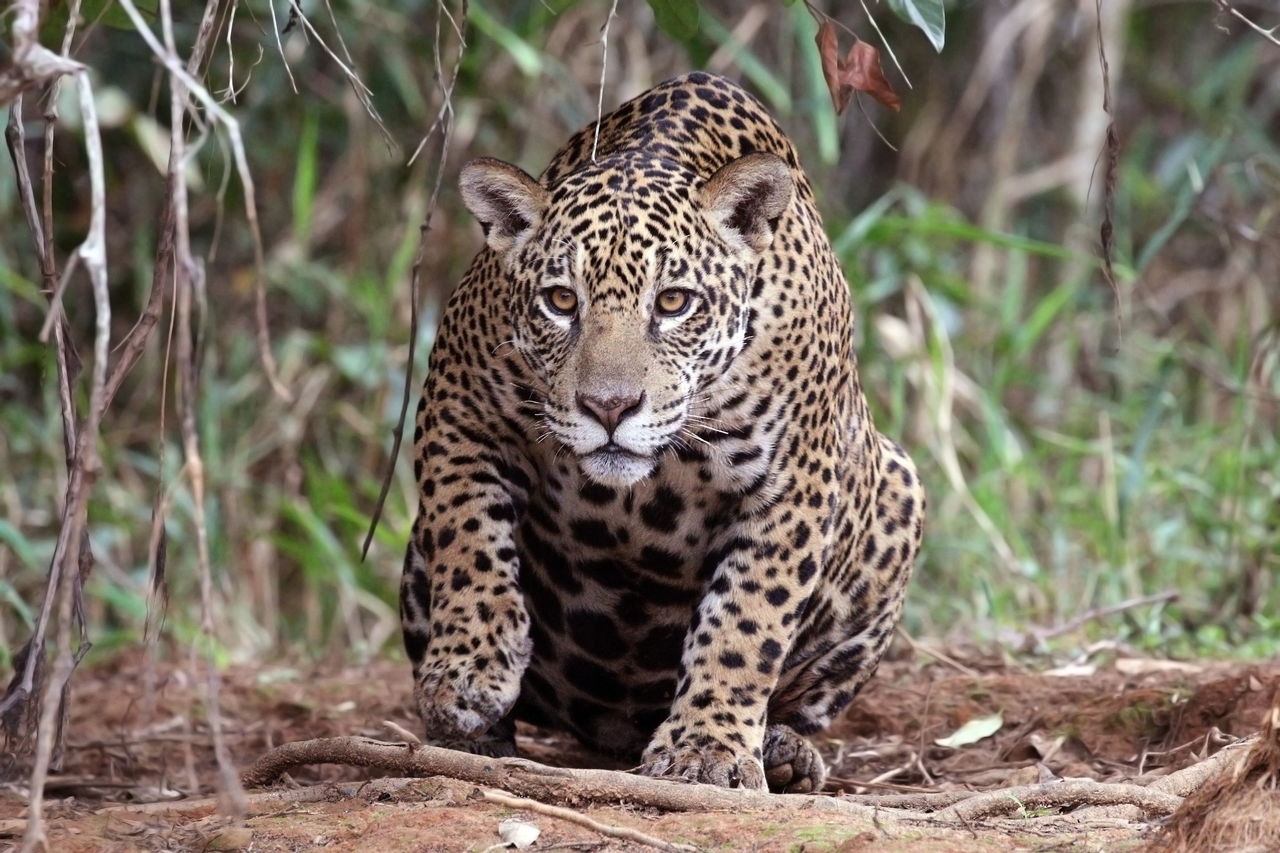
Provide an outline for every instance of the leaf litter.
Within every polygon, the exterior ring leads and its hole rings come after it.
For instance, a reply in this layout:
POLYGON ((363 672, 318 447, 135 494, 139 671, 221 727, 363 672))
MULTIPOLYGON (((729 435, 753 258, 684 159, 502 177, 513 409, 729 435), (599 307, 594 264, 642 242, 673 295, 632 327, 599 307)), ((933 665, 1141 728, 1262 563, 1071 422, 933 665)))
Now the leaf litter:
MULTIPOLYGON (((1280 661, 1251 665, 1198 662, 1194 669, 1099 662, 1089 677, 1051 676, 963 650, 948 650, 966 669, 904 658, 886 661, 848 713, 815 741, 831 769, 827 794, 963 792, 1076 779, 1145 783, 1202 759, 1258 729, 1269 712, 1271 692, 1280 679, 1280 661)), ((155 850, 207 846, 213 837, 225 850, 243 842, 258 851, 322 848, 328 850, 485 850, 508 839, 495 832, 500 822, 523 815, 468 795, 475 787, 434 777, 387 789, 361 782, 340 800, 261 806, 235 832, 213 810, 176 812, 154 792, 211 795, 218 775, 207 726, 198 712, 198 682, 178 664, 158 664, 149 698, 144 660, 125 655, 90 666, 75 688, 67 760, 54 779, 48 810, 50 840, 60 852, 111 849, 155 850)), ((407 665, 390 661, 345 669, 285 661, 265 680, 253 666, 236 666, 224 672, 224 724, 233 758, 242 769, 273 744, 340 734, 385 737, 387 720, 416 733, 407 665)), ((1016 822, 1017 832, 991 822, 974 824, 976 835, 944 828, 917 830, 910 837, 831 814, 785 816, 707 811, 672 814, 622 805, 581 809, 601 822, 632 827, 675 843, 731 850, 1031 850, 1068 830, 1097 843, 1131 843, 1147 833, 1143 822, 1072 830, 1066 818, 1041 815, 1016 822)), ((521 755, 548 765, 626 769, 626 764, 594 755, 559 733, 522 726, 518 734, 521 755)), ((561 845, 615 850, 620 843, 555 818, 538 819, 534 851, 561 845)), ((24 807, 20 767, 0 791, 0 847, 21 837, 24 807)), ((363 771, 324 764, 292 773, 297 785, 369 778, 363 771)))

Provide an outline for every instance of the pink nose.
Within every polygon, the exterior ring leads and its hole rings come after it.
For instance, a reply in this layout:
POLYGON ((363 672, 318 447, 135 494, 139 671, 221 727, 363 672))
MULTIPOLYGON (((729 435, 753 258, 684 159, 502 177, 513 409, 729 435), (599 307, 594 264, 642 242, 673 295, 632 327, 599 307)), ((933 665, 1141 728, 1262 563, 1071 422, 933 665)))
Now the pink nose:
POLYGON ((624 396, 620 395, 604 398, 580 392, 576 396, 577 403, 582 411, 597 420, 603 426, 611 437, 618 424, 626 417, 637 411, 643 402, 644 391, 637 394, 624 396))

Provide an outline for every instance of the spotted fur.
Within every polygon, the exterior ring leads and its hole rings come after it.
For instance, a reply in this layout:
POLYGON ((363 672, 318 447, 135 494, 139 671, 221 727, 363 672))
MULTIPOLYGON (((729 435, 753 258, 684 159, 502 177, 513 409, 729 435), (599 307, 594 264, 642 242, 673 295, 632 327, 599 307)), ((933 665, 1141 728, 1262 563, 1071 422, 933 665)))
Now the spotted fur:
POLYGON ((803 736, 818 731, 849 704, 876 666, 896 624, 921 534, 925 499, 910 458, 872 425, 857 376, 849 293, 793 147, 759 102, 728 80, 697 72, 660 85, 620 108, 570 139, 537 181, 500 160, 475 160, 462 170, 463 198, 484 228, 487 241, 447 305, 417 419, 414 463, 421 498, 403 573, 401 605, 405 644, 414 668, 416 702, 431 740, 495 754, 514 754, 514 718, 567 729, 595 749, 641 757, 641 772, 754 788, 809 791, 823 784, 822 760, 803 736))

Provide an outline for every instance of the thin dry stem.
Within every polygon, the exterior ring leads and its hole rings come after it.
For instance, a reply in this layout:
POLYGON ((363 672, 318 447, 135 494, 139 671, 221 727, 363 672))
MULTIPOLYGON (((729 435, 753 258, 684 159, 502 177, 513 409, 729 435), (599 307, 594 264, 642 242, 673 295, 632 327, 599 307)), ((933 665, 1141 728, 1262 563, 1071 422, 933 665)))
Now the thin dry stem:
POLYGON ((548 816, 583 826, 605 836, 648 846, 674 853, 696 853, 698 848, 683 844, 669 842, 630 827, 603 823, 579 812, 567 808, 549 805, 531 799, 512 796, 503 792, 488 789, 480 792, 484 801, 548 816))
MULTIPOLYGON (((55 565, 51 567, 44 612, 48 611, 55 596, 60 599, 60 617, 56 629, 58 660, 45 688, 36 737, 36 750, 31 772, 27 830, 23 844, 24 851, 46 847, 43 825, 43 793, 50 762, 61 750, 57 743, 64 726, 58 726, 68 694, 64 692, 79 656, 73 657, 70 650, 70 634, 76 610, 77 586, 81 581, 81 556, 87 524, 88 496, 101 466, 98 450, 100 419, 99 406, 104 394, 110 327, 105 231, 105 183, 101 142, 92 89, 85 72, 76 73, 91 188, 91 217, 88 235, 72 256, 81 258, 91 280, 96 319, 95 358, 90 389, 90 411, 84 428, 79 432, 59 541, 61 552, 55 547, 55 565)), ((33 656, 42 653, 32 648, 33 656)))
POLYGON ((1090 609, 1063 623, 1050 629, 1034 632, 1036 639, 1042 642, 1049 639, 1073 632, 1089 622, 1101 619, 1143 606, 1176 602, 1181 594, 1176 590, 1166 590, 1161 592, 1128 599, 1109 606, 1090 609))
POLYGON ((602 28, 602 63, 598 91, 597 114, 597 120, 595 124, 590 162, 595 163, 597 159, 597 151, 603 114, 603 102, 608 62, 609 38, 610 25, 617 13, 617 0, 613 0, 605 22, 602 28))
MULTIPOLYGON (((290 66, 284 52, 283 45, 281 39, 281 29, 279 25, 274 7, 275 0, 268 0, 268 7, 270 12, 272 23, 272 30, 281 62, 286 71, 293 93, 297 94, 299 91, 290 66)), ((290 1, 286 0, 286 4, 290 1)))
POLYGON ((1217 5, 1222 9, 1240 20, 1271 43, 1280 46, 1280 38, 1277 34, 1280 30, 1280 25, 1276 25, 1269 28, 1264 28, 1238 10, 1235 6, 1225 0, 1216 0, 1217 5))
POLYGON ((10 29, 11 59, 0 72, 0 107, 7 106, 24 92, 57 79, 66 74, 78 73, 84 69, 83 65, 40 45, 38 38, 41 5, 40 0, 15 0, 10 7, 12 22, 10 29))
POLYGON ((245 215, 251 232, 255 264, 255 317, 257 325, 257 345, 266 376, 276 395, 286 402, 292 402, 292 395, 280 381, 270 342, 266 303, 264 249, 256 209, 255 186, 249 169, 239 122, 226 111, 180 62, 176 54, 168 51, 163 47, 138 10, 133 0, 119 0, 120 5, 129 17, 135 29, 169 73, 173 82, 180 83, 223 128, 231 142, 232 151, 244 196, 245 215))
MULTIPOLYGON (((193 670, 203 663, 206 675, 205 705, 221 779, 220 792, 224 796, 223 810, 237 816, 244 815, 243 791, 239 786, 223 735, 217 676, 212 661, 196 661, 201 645, 207 653, 215 642, 213 593, 208 541, 204 470, 196 419, 197 375, 192 322, 192 305, 197 278, 201 273, 191 253, 188 220, 188 197, 184 174, 187 156, 184 122, 189 106, 187 87, 177 74, 170 74, 170 200, 173 210, 175 261, 172 267, 176 300, 180 421, 185 460, 184 468, 189 478, 193 498, 200 594, 202 643, 192 645, 191 652, 193 670)), ((178 62, 174 39, 170 0, 161 0, 160 6, 166 65, 178 62)))
POLYGON ((420 238, 410 278, 410 317, 408 351, 400 412, 392 432, 392 445, 380 489, 362 547, 362 559, 366 557, 376 531, 394 475, 395 466, 403 439, 404 428, 413 390, 413 371, 418 333, 420 284, 421 273, 426 254, 431 219, 437 206, 451 143, 454 114, 452 98, 465 48, 465 31, 468 9, 466 0, 462 2, 460 21, 455 20, 448 11, 445 0, 438 0, 434 42, 435 75, 443 100, 435 118, 409 161, 413 162, 431 137, 438 131, 441 139, 440 155, 437 163, 435 179, 420 228, 420 238), (444 76, 441 55, 441 24, 444 17, 449 19, 458 38, 458 49, 454 64, 448 77, 444 76))
MULTIPOLYGON (((302 23, 303 28, 311 35, 324 51, 338 66, 346 78, 368 116, 374 121, 389 148, 398 151, 398 146, 372 102, 372 92, 356 72, 331 49, 306 16, 297 0, 289 0, 294 18, 302 23)), ((341 35, 339 30, 339 39, 341 42, 341 35)), ((346 53, 345 44, 343 48, 346 53)))
POLYGON ((865 0, 860 0, 863 10, 875 31, 902 77, 908 88, 914 88, 904 69, 894 53, 891 45, 882 32, 866 4, 865 0))

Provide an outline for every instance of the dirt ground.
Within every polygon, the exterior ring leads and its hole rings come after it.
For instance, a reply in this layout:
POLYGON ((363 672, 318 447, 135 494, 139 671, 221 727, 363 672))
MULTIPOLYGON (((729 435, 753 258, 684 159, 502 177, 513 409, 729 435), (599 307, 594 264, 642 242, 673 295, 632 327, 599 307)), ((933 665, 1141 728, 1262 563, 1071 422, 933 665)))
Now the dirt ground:
MULTIPOLYGON (((1258 729, 1280 676, 1280 664, 1178 663, 1119 656, 1082 666, 1036 673, 1003 660, 948 651, 945 662, 926 656, 887 662, 847 715, 817 740, 831 770, 827 793, 980 790, 1068 777, 1144 782, 1187 765, 1258 729), (998 731, 976 742, 948 748, 934 743, 974 719, 1000 716, 998 731)), ((532 850, 607 850, 634 846, 559 819, 477 801, 474 786, 435 778, 393 785, 386 781, 336 787, 327 800, 284 804, 253 800, 248 821, 237 826, 210 806, 182 809, 183 800, 216 790, 217 767, 204 714, 202 680, 179 665, 148 666, 134 656, 82 669, 76 677, 67 754, 49 786, 46 809, 52 850, 303 850, 454 851, 499 849, 498 824, 509 817, 523 818, 542 830, 532 850)), ((827 813, 774 814, 715 812, 664 814, 625 805, 581 809, 595 819, 707 850, 794 851, 895 851, 1136 850, 1153 827, 1144 823, 1065 829, 1062 815, 1023 810, 1022 819, 953 829, 924 826, 909 829, 827 813)), ((221 675, 220 702, 228 749, 240 769, 273 745, 306 738, 359 734, 388 740, 385 720, 415 731, 405 664, 377 663, 360 669, 317 671, 299 666, 234 667, 221 675)), ((518 739, 523 756, 554 766, 622 768, 551 732, 525 728, 518 739)), ((0 788, 0 849, 20 840, 25 822, 24 773, 10 766, 9 783, 0 788)), ((289 785, 368 780, 366 771, 324 765, 293 773, 289 785)))

